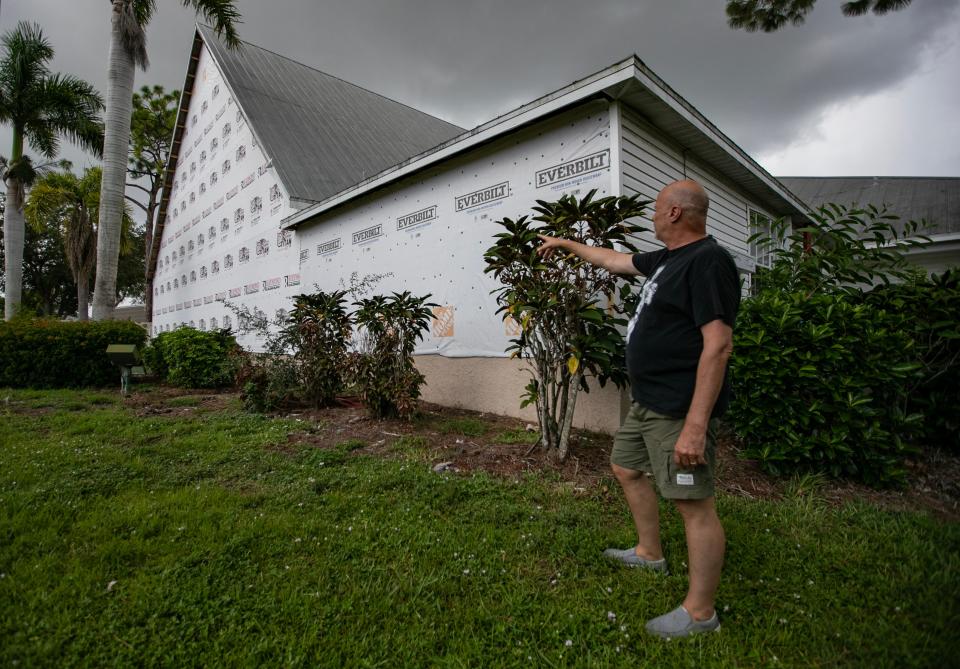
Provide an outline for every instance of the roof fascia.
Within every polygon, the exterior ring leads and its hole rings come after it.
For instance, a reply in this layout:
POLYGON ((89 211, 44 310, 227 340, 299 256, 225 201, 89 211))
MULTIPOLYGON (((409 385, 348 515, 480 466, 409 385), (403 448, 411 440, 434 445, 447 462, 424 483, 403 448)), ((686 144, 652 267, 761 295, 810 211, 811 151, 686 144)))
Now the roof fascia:
POLYGON ((810 211, 810 207, 768 172, 692 105, 683 98, 639 59, 635 57, 636 78, 644 87, 653 92, 662 100, 668 104, 674 112, 678 114, 722 148, 765 185, 798 211, 805 214, 810 211))
MULTIPOLYGON (((203 42, 198 28, 193 43, 183 86, 169 154, 164 168, 163 187, 151 244, 146 280, 148 290, 152 290, 161 239, 165 226, 171 191, 173 176, 175 174, 181 146, 183 133, 187 123, 192 92, 203 42)), ((152 323, 152 313, 147 315, 147 320, 152 323)))

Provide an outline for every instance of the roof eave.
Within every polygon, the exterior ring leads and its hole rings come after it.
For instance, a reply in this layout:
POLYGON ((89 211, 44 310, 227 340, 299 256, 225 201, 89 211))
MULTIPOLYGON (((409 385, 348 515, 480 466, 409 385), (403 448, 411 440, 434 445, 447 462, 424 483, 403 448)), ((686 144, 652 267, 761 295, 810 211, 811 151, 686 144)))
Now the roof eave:
POLYGON ((453 157, 545 117, 596 96, 629 101, 631 94, 639 89, 651 92, 660 105, 659 112, 669 114, 674 121, 681 121, 690 127, 699 140, 686 148, 712 165, 718 162, 708 156, 719 149, 728 164, 737 166, 743 173, 738 183, 749 191, 763 191, 764 199, 777 203, 777 214, 785 214, 806 220, 809 208, 691 105, 674 91, 634 55, 596 73, 527 104, 369 178, 325 200, 286 217, 281 224, 286 229, 294 229, 364 194, 385 186, 439 162, 453 157))

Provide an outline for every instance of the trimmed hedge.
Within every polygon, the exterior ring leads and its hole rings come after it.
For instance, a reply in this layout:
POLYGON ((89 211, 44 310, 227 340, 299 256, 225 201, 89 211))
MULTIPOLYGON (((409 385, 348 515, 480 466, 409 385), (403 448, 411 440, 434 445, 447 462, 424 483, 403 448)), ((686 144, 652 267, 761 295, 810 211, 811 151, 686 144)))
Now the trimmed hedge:
POLYGON ((99 387, 119 385, 120 371, 106 356, 106 347, 111 344, 134 344, 142 348, 147 336, 143 328, 130 321, 108 321, 68 322, 52 320, 16 319, 0 323, 0 386, 26 388, 99 387))
POLYGON ((804 470, 822 472, 834 477, 852 478, 876 486, 899 485, 905 480, 904 459, 914 451, 910 445, 922 421, 922 415, 907 412, 908 382, 917 372, 913 340, 900 326, 900 315, 864 304, 859 297, 842 294, 807 295, 803 293, 780 294, 768 292, 746 301, 738 318, 730 370, 734 395, 727 417, 744 443, 746 456, 758 459, 764 468, 778 475, 804 470))

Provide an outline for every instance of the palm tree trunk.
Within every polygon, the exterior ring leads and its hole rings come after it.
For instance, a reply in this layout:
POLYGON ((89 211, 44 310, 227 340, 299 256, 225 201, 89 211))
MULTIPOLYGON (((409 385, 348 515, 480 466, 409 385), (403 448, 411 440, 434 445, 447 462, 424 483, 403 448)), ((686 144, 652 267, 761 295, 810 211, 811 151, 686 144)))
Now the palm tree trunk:
POLYGON ((25 234, 23 209, 19 196, 21 190, 16 180, 8 178, 7 182, 6 205, 4 215, 5 277, 5 293, 4 316, 5 320, 10 320, 20 308, 22 297, 23 255, 25 234))
POLYGON ((123 46, 121 24, 123 0, 113 0, 111 39, 109 54, 108 85, 105 115, 105 134, 98 232, 97 261, 92 315, 94 320, 107 320, 112 319, 116 302, 116 279, 117 275, 130 128, 135 67, 133 57, 123 46))
POLYGON ((147 322, 152 324, 153 316, 153 288, 152 283, 149 279, 150 257, 152 252, 151 248, 153 241, 153 232, 155 213, 158 206, 158 192, 159 188, 151 192, 148 204, 147 211, 145 233, 145 263, 144 268, 146 277, 144 298, 145 308, 145 315, 147 322))
POLYGON ((89 321, 88 313, 89 299, 89 276, 85 273, 79 273, 76 278, 77 288, 78 308, 77 317, 79 321, 89 321))
MULTIPOLYGON (((23 189, 17 180, 8 178, 5 183, 7 187, 4 216, 5 284, 4 318, 9 321, 19 309, 22 299, 23 253, 25 238, 23 207, 21 196, 23 189)), ((13 127, 13 144, 8 165, 14 165, 22 158, 23 146, 23 133, 21 127, 13 127)))

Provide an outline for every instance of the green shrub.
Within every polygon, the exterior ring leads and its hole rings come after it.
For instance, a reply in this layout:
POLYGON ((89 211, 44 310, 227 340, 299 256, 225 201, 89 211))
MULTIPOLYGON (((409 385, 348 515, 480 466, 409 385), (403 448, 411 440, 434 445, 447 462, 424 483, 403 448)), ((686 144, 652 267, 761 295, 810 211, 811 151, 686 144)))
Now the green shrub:
POLYGON ((295 404, 300 394, 294 360, 290 356, 267 354, 255 356, 248 356, 237 378, 241 393, 241 399, 246 410, 255 413, 268 413, 295 404))
POLYGON ((175 330, 158 335, 145 355, 145 361, 157 375, 173 385, 188 388, 211 388, 232 386, 236 372, 238 347, 235 338, 228 330, 206 332, 187 327, 181 327, 175 330))
POLYGON ((911 336, 899 329, 900 316, 866 304, 854 296, 841 293, 808 296, 804 293, 779 294, 769 291, 745 302, 738 317, 731 371, 734 397, 727 415, 745 444, 745 455, 758 459, 764 468, 777 474, 808 470, 821 471, 835 477, 847 477, 875 485, 894 485, 903 481, 903 459, 912 451, 908 444, 922 417, 908 413, 907 381, 917 372, 911 336))
POLYGON ((249 358, 237 378, 247 410, 261 413, 305 403, 318 408, 332 404, 344 387, 350 360, 347 349, 351 334, 351 319, 345 308, 347 290, 295 295, 293 308, 287 315, 280 311, 271 323, 264 314, 251 312, 244 307, 233 307, 245 331, 255 332, 264 342, 265 354, 249 358))
POLYGON ((304 399, 314 407, 329 406, 343 389, 348 359, 347 346, 351 336, 352 323, 345 306, 346 291, 335 291, 331 293, 298 294, 294 299, 294 306, 281 333, 281 344, 294 356, 297 381, 303 391, 304 399))
POLYGON ((117 343, 143 345, 146 339, 146 332, 137 324, 126 321, 69 322, 18 318, 7 322, 0 323, 0 386, 43 388, 74 387, 99 387, 119 385, 120 371, 106 356, 107 345, 117 343))
POLYGON ((910 282, 917 270, 906 261, 905 252, 923 242, 920 222, 897 223, 898 218, 877 207, 849 208, 829 203, 811 214, 810 223, 793 229, 782 220, 750 237, 775 258, 771 268, 758 270, 754 284, 756 296, 744 302, 737 324, 730 372, 734 395, 728 416, 736 433, 745 440, 746 455, 757 458, 765 469, 779 473, 818 471, 836 477, 853 478, 876 486, 903 483, 905 461, 924 428, 919 406, 910 396, 922 371, 923 347, 904 321, 904 307, 892 296, 900 294, 893 281, 910 282))
POLYGON ((356 304, 358 308, 354 315, 358 330, 356 341, 357 349, 352 366, 352 377, 362 396, 369 412, 375 418, 394 416, 409 418, 413 415, 424 378, 414 365, 412 356, 415 346, 429 326, 432 315, 430 307, 436 306, 425 301, 431 296, 415 297, 406 291, 388 296, 376 296, 359 300, 356 304))
POLYGON ((878 287, 866 296, 867 303, 899 316, 898 328, 909 335, 913 343, 914 358, 919 365, 919 371, 907 382, 908 412, 924 414, 917 439, 923 446, 943 448, 960 454, 960 413, 957 408, 960 404, 960 375, 960 271, 954 269, 941 275, 928 278, 924 276, 904 283, 878 287))

